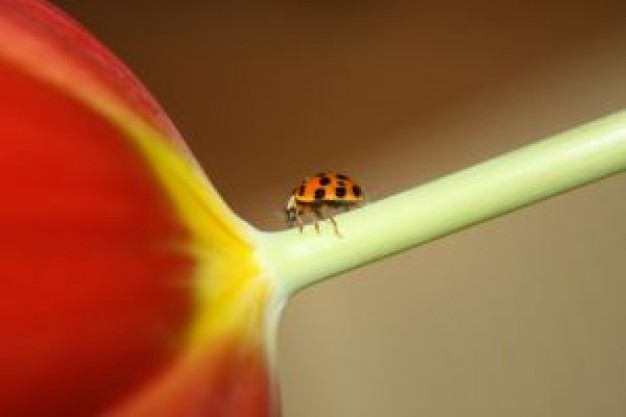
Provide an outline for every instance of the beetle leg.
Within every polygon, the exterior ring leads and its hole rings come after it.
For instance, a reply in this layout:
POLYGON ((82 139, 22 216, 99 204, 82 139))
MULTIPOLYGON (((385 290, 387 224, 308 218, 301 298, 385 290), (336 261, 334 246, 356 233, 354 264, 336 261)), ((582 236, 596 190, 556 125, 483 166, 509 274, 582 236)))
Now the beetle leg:
POLYGON ((342 237, 341 233, 339 232, 338 225, 333 216, 329 216, 328 213, 328 208, 326 205, 322 205, 314 210, 317 217, 323 220, 327 219, 332 223, 335 235, 340 238, 342 237))
POLYGON ((304 212, 301 208, 298 208, 296 212, 296 220, 299 230, 300 233, 303 233, 304 224, 302 218, 302 216, 304 212))
POLYGON ((317 218, 315 219, 315 223, 314 223, 316 231, 319 235, 320 231, 320 227, 318 222, 318 218, 320 220, 324 220, 324 216, 322 215, 321 208, 322 206, 317 205, 312 207, 312 210, 317 218))
POLYGON ((338 238, 342 238, 343 237, 339 231, 337 222, 336 221, 331 215, 328 219, 330 220, 333 226, 335 234, 338 238))

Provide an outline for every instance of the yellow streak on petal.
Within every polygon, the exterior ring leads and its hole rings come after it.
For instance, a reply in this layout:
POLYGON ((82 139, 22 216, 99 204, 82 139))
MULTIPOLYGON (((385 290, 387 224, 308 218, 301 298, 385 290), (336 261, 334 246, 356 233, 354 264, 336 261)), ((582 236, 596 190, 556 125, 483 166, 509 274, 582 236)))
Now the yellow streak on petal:
POLYGON ((170 196, 180 219, 193 236, 193 240, 181 249, 195 257, 198 261, 194 280, 196 300, 198 307, 196 319, 188 334, 189 344, 198 346, 214 338, 234 331, 249 338, 259 340, 265 329, 265 307, 271 294, 270 283, 262 273, 254 253, 254 232, 252 228, 234 216, 224 204, 207 180, 194 166, 174 152, 168 144, 155 138, 147 125, 129 120, 121 124, 130 134, 170 196))
MULTIPOLYGON (((168 407, 178 401, 185 401, 186 389, 196 381, 208 381, 219 377, 221 358, 220 353, 226 343, 233 341, 234 356, 244 362, 252 351, 262 355, 270 353, 267 364, 270 370, 274 362, 272 341, 277 321, 273 309, 267 306, 279 297, 271 282, 262 271, 255 257, 255 231, 232 214, 224 204, 212 187, 194 167, 176 153, 163 141, 155 140, 153 131, 146 124, 127 121, 119 125, 128 131, 171 197, 181 220, 193 235, 193 240, 180 249, 192 254, 198 262, 193 281, 197 310, 195 319, 185 336, 186 354, 180 355, 163 374, 161 378, 152 381, 131 399, 114 407, 109 415, 122 416, 153 415, 162 411, 158 407, 168 407), (207 380, 198 377, 198 369, 211 375, 207 380), (212 366, 206 366, 207 360, 212 366)), ((276 396, 270 384, 270 397, 276 396)), ((269 384, 273 377, 269 374, 269 384)))

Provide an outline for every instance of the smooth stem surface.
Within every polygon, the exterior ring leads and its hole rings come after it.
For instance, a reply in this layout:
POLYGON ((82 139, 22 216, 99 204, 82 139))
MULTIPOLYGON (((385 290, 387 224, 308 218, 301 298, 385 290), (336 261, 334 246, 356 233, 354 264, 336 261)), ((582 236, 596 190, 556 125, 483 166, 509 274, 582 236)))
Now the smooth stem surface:
POLYGON ((296 229, 272 233, 261 233, 259 237, 259 256, 268 270, 290 294, 323 279, 404 250, 543 199, 619 172, 626 169, 626 110, 560 134, 394 196, 381 200, 349 213, 336 217, 344 237, 340 239, 335 236, 330 225, 325 224, 319 236, 310 225, 301 235, 296 229))

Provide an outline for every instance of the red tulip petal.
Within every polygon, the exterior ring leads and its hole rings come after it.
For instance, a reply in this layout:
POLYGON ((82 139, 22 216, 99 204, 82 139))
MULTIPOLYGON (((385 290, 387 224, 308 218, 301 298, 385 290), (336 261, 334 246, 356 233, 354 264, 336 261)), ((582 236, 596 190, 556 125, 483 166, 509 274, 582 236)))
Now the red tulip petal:
POLYGON ((2 193, 0 212, 0 276, 2 280, 0 327, 0 385, 11 388, 0 393, 0 410, 14 410, 10 415, 46 415, 45 410, 55 409, 62 415, 91 414, 157 371, 175 352, 176 340, 190 317, 190 294, 182 284, 191 274, 192 260, 187 256, 171 249, 174 245, 189 238, 188 232, 180 225, 164 192, 156 181, 147 164, 120 131, 81 104, 0 61, 0 92, 3 102, 11 102, 0 113, 3 146, 0 155, 0 189, 2 193), (155 350, 154 345, 171 345, 169 349, 155 350), (74 397, 66 395, 70 386, 74 397), (89 403, 76 398, 90 398, 89 403))
POLYGON ((96 415, 114 410, 117 415, 165 415, 268 416, 271 411, 270 377, 265 352, 266 330, 275 324, 266 318, 266 306, 272 296, 268 281, 261 276, 243 224, 228 210, 208 181, 202 176, 171 123, 134 76, 111 54, 73 22, 44 2, 21 0, 0 0, 0 97, 5 104, 0 113, 0 193, 0 278, 4 287, 0 297, 0 382, 4 388, 0 396, 0 415, 96 415))

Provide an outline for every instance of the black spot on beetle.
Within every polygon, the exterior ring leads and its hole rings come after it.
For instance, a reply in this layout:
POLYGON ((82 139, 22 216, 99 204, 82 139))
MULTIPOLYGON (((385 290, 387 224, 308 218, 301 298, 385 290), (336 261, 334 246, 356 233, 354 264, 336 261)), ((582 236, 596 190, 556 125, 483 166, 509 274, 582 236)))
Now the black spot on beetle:
POLYGON ((337 174, 337 178, 341 180, 348 180, 349 178, 345 175, 341 174, 337 174))
POLYGON ((326 193, 325 189, 321 188, 317 188, 314 193, 315 198, 316 200, 320 200, 324 198, 326 194, 326 193))
POLYGON ((331 180, 326 176, 321 176, 319 180, 319 184, 322 186, 326 186, 326 185, 330 184, 331 180))
POLYGON ((337 182, 338 186, 343 187, 346 185, 345 181, 340 180, 337 182))
POLYGON ((340 198, 344 198, 346 196, 347 190, 345 187, 336 187, 335 189, 335 193, 336 197, 340 198))
POLYGON ((304 196, 305 192, 305 185, 301 185, 299 188, 298 195, 300 196, 304 196))
POLYGON ((352 186, 352 191, 355 197, 359 197, 363 194, 362 193, 361 187, 355 184, 355 185, 352 186))

